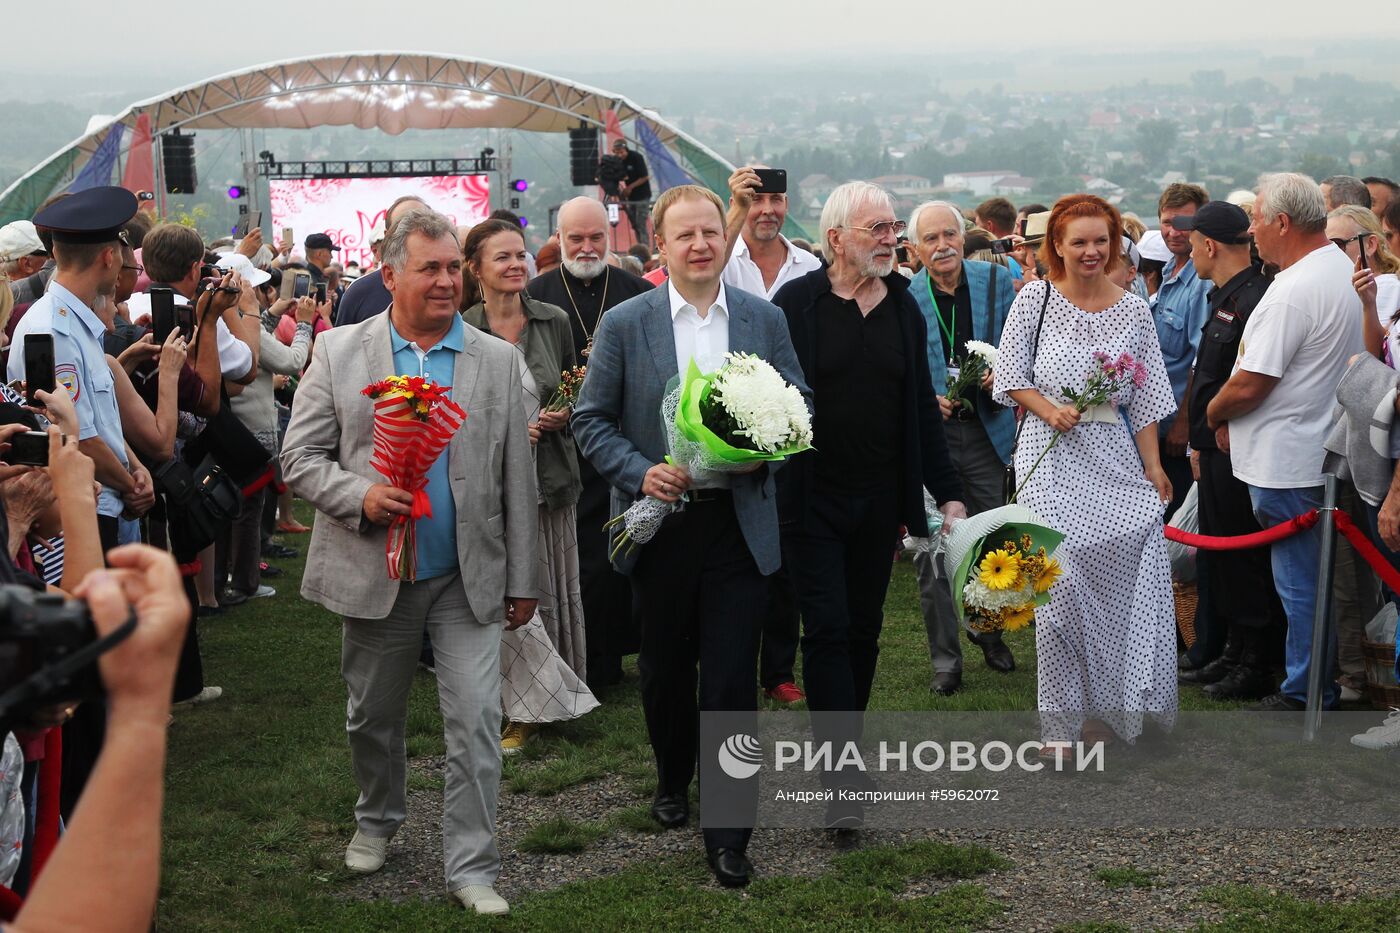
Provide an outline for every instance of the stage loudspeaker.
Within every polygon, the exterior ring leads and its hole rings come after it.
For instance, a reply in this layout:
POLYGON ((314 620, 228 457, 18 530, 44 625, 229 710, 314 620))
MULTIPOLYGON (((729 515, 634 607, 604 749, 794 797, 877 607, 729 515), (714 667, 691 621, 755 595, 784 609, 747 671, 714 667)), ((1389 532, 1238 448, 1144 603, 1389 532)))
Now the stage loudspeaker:
POLYGON ((583 127, 570 130, 570 156, 571 184, 575 186, 590 186, 596 184, 599 160, 598 130, 592 127, 583 127))
POLYGON ((189 194, 195 192, 198 184, 194 147, 195 134, 181 134, 177 132, 161 136, 161 152, 165 186, 169 194, 189 194))

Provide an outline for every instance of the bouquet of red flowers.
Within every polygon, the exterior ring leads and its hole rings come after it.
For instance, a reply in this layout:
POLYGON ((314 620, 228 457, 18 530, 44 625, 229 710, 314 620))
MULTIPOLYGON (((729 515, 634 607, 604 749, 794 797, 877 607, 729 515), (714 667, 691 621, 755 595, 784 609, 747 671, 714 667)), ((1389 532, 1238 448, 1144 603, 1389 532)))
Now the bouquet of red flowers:
POLYGON ((465 412, 449 398, 450 389, 418 376, 393 376, 367 386, 362 393, 374 400, 373 447, 370 464, 389 484, 413 493, 412 515, 408 517, 396 516, 392 519, 386 543, 386 558, 389 579, 416 580, 416 520, 433 515, 426 491, 428 472, 466 418, 465 412))
POLYGON ((544 412, 561 411, 572 408, 577 401, 579 392, 586 376, 586 366, 580 365, 561 372, 561 380, 551 396, 543 408, 544 412))

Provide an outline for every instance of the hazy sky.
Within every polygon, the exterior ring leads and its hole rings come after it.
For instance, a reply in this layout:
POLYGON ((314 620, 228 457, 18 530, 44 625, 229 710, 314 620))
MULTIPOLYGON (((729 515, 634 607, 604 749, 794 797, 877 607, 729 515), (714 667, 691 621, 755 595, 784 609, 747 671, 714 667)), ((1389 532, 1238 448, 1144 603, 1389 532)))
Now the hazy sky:
MULTIPOLYGON (((887 3, 808 0, 714 0, 708 3, 563 0, 402 0, 200 4, 191 0, 140 0, 126 5, 94 0, 50 0, 24 4, 22 16, 13 16, 0 72, 37 71, 75 75, 168 74, 171 88, 246 65, 338 51, 429 51, 499 60, 547 71, 612 71, 669 65, 685 71, 702 71, 709 63, 741 57, 755 66, 832 56, 848 67, 868 60, 877 68, 883 52, 906 68, 924 56, 932 69, 952 57, 979 61, 994 77, 1000 56, 989 51, 999 45, 1007 51, 1029 45, 1089 53, 1137 52, 1149 61, 1171 49, 1188 49, 1214 39, 1268 54, 1272 43, 1312 43, 1319 38, 1319 5, 1311 0, 1179 0, 1169 6, 1069 0, 989 4, 927 0, 887 3), (257 20, 240 13, 265 10, 257 20)), ((1400 19, 1387 28, 1379 15, 1367 15, 1363 32, 1367 38, 1400 37, 1400 19)), ((1324 15, 1326 38, 1338 20, 1324 15)))

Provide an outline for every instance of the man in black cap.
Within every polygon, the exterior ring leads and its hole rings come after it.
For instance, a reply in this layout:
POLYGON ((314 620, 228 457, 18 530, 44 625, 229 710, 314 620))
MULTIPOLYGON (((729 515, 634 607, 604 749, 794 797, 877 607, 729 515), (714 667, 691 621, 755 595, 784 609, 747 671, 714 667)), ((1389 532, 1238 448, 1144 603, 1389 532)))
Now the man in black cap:
POLYGON ((81 449, 94 461, 96 478, 102 486, 98 504, 99 528, 105 552, 117 544, 119 515, 143 515, 156 500, 151 477, 124 440, 113 377, 104 354, 103 338, 116 310, 115 296, 123 265, 124 225, 137 213, 136 196, 119 187, 99 187, 80 192, 48 206, 34 216, 35 225, 52 236, 56 270, 47 293, 35 302, 16 329, 8 365, 8 380, 26 380, 24 344, 28 335, 52 334, 55 381, 69 390, 79 417, 81 449))
POLYGON ((304 246, 306 257, 313 283, 321 283, 326 281, 326 270, 332 262, 332 253, 340 250, 327 233, 312 233, 305 239, 304 246))
MULTIPOLYGON (((1200 529, 1203 534, 1231 536, 1259 531, 1247 486, 1233 474, 1229 452, 1218 448, 1215 432, 1207 426, 1207 407, 1231 375, 1246 322, 1272 281, 1251 259, 1248 215, 1240 208, 1225 201, 1210 201, 1191 214, 1174 217, 1174 229, 1189 231, 1192 261, 1199 276, 1215 284, 1207 296, 1209 314, 1202 335, 1189 400, 1192 469, 1198 483, 1200 529)), ((1275 685, 1269 671, 1270 639, 1281 635, 1284 616, 1274 585, 1268 549, 1211 552, 1202 564, 1210 597, 1196 621, 1197 638, 1218 644, 1223 634, 1226 638, 1223 653, 1203 666, 1181 672, 1181 682, 1207 685, 1204 692, 1215 699, 1255 699, 1274 692, 1275 685)))
MULTIPOLYGON (((134 194, 117 187, 98 187, 77 193, 44 207, 34 217, 35 226, 51 239, 56 268, 47 292, 35 301, 14 332, 15 351, 8 358, 8 380, 26 380, 25 339, 35 335, 52 335, 54 382, 69 392, 78 416, 80 449, 95 463, 95 478, 102 485, 97 504, 99 533, 104 553, 118 546, 119 517, 143 515, 156 502, 151 476, 125 441, 118 405, 116 383, 104 352, 103 337, 115 316, 118 281, 123 271, 126 237, 122 227, 136 214, 138 203, 134 194)), ((60 813, 70 817, 102 746, 106 711, 101 701, 84 703, 64 728, 60 813)))

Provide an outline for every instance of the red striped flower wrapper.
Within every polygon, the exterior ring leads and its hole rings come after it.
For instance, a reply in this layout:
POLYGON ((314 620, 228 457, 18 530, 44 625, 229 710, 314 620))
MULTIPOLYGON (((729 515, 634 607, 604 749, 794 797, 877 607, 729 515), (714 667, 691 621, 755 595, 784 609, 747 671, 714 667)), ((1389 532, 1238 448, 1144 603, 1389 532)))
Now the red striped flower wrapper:
POLYGON ((413 493, 412 516, 395 516, 391 521, 386 542, 386 561, 389 579, 413 582, 416 578, 416 520, 432 516, 431 503, 427 494, 428 472, 466 418, 466 414, 449 396, 450 389, 418 376, 394 376, 367 386, 362 393, 374 400, 373 443, 370 465, 385 477, 388 484, 413 493))

